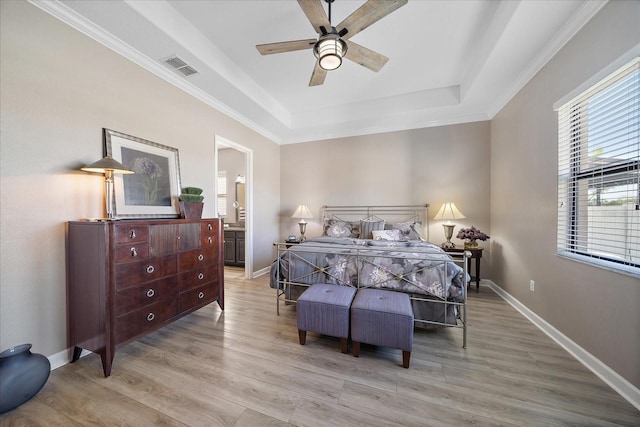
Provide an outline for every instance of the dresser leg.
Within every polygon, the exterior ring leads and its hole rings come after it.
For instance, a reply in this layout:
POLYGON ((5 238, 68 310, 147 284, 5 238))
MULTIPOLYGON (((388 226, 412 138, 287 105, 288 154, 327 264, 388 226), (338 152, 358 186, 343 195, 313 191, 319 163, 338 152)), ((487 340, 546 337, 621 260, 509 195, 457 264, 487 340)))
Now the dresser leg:
POLYGON ((79 359, 82 352, 82 348, 75 346, 74 347, 73 354, 72 358, 71 363, 73 363, 79 359))
POLYGON ((111 373, 112 364, 113 360, 115 354, 112 351, 110 355, 105 349, 97 353, 100 354, 100 355, 103 368, 103 372, 105 377, 109 377, 111 373))

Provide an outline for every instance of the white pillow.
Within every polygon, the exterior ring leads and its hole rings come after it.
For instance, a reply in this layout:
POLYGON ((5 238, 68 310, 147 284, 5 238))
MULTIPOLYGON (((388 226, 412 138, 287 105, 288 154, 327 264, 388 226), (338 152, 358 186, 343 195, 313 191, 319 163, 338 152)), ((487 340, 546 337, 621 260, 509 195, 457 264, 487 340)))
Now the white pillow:
POLYGON ((399 241, 400 239, 400 230, 396 229, 393 229, 389 230, 376 230, 372 231, 373 239, 376 240, 380 240, 399 241))

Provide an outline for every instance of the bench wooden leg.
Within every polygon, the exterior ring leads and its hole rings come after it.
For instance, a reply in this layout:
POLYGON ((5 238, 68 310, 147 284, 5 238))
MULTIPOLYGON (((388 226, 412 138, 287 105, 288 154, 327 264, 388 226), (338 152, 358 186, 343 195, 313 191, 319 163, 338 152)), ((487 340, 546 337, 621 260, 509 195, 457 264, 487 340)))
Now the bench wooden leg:
POLYGON ((360 349, 360 342, 353 341, 353 353, 354 357, 359 357, 360 349))
POLYGON ((403 357, 403 367, 405 368, 409 368, 411 352, 409 351, 404 351, 404 350, 402 351, 403 357))
POLYGON ((306 331, 302 330, 298 330, 299 334, 299 339, 300 345, 305 345, 306 339, 306 331))
POLYGON ((340 338, 341 351, 342 353, 347 354, 348 352, 348 339, 343 337, 340 338))

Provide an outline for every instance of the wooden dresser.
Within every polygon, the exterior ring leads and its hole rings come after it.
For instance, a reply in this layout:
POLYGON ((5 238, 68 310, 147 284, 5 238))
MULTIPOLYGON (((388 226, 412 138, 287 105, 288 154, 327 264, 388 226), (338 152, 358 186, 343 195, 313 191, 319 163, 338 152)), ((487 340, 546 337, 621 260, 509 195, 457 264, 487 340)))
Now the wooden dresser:
POLYGON ((68 331, 69 345, 74 348, 72 362, 77 361, 83 348, 101 355, 104 375, 109 377, 116 347, 141 337, 216 300, 224 310, 223 228, 220 219, 175 220, 127 220, 96 222, 68 222, 66 232, 68 331))

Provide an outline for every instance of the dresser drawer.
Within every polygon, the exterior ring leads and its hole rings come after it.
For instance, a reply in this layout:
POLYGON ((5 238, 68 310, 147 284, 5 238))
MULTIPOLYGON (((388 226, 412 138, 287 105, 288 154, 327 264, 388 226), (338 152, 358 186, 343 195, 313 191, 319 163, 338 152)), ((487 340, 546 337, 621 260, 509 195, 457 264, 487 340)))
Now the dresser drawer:
POLYGON ((114 225, 114 239, 115 243, 127 243, 148 242, 149 238, 149 227, 145 224, 121 222, 114 225))
POLYGON ((204 220, 202 221, 201 222, 201 236, 214 236, 218 234, 219 226, 220 222, 218 221, 210 221, 204 220))
POLYGON ((199 249, 187 252, 180 253, 178 256, 178 261, 179 271, 185 271, 203 267, 216 261, 216 252, 214 246, 207 248, 199 249))
POLYGON ((120 316, 148 305, 153 304, 161 300, 171 297, 175 298, 178 292, 177 276, 170 276, 165 278, 117 291, 115 295, 116 315, 120 316))
POLYGON ((119 317, 116 320, 116 344, 125 341, 137 335, 152 329, 175 316, 178 314, 178 301, 174 296, 119 317))
POLYGON ((119 244, 115 246, 115 262, 118 263, 134 262, 149 257, 149 246, 148 242, 140 242, 138 243, 129 243, 119 244))
POLYGON ((216 265, 210 265, 181 273, 179 275, 179 291, 182 292, 208 283, 216 280, 217 276, 218 270, 216 265))
POLYGON ((144 260, 138 262, 119 264, 115 264, 115 271, 116 289, 122 289, 130 286, 155 280, 164 277, 177 274, 177 255, 172 255, 163 257, 144 260))
POLYGON ((212 283, 206 285, 181 293, 179 297, 179 309, 181 313, 206 304, 215 300, 218 296, 218 287, 212 283))

